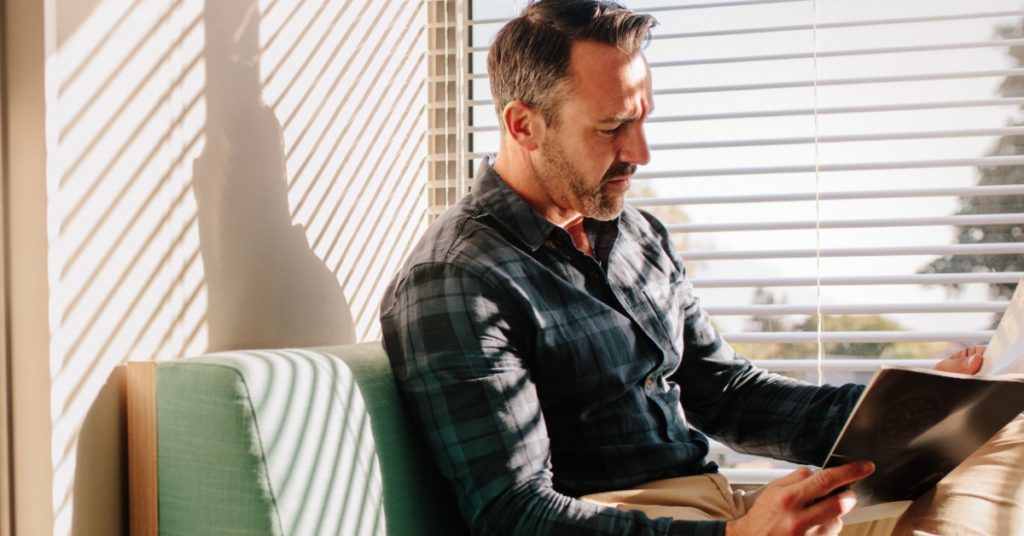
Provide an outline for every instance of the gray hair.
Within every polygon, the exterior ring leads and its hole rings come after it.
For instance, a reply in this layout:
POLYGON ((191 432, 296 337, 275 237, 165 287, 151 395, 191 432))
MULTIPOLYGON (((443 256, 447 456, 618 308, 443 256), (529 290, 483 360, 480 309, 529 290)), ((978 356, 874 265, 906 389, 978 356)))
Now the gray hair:
POLYGON ((605 0, 539 0, 529 4, 520 15, 507 23, 497 34, 488 54, 488 69, 491 89, 502 132, 505 128, 501 116, 505 107, 511 102, 518 100, 536 109, 549 124, 553 124, 559 107, 568 90, 570 54, 572 42, 579 40, 589 40, 614 46, 631 56, 642 49, 650 39, 650 30, 658 23, 651 15, 635 13, 617 2, 605 0))

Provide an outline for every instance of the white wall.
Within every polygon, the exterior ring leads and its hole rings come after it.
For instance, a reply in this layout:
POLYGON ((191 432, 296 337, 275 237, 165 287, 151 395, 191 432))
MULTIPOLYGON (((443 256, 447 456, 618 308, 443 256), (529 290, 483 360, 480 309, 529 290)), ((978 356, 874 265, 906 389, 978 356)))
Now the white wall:
POLYGON ((16 55, 8 45, 9 110, 28 102, 24 117, 11 117, 6 135, 32 125, 41 130, 10 146, 11 266, 11 305, 25 319, 12 322, 16 534, 114 534, 126 532, 122 408, 115 367, 128 360, 170 359, 219 349, 335 344, 378 338, 377 307, 383 287, 426 224, 426 6, 422 0, 341 0, 305 3, 295 0, 155 0, 131 3, 115 0, 8 1, 7 29, 23 28, 16 55), (35 72, 35 77, 9 76, 19 66, 35 72))

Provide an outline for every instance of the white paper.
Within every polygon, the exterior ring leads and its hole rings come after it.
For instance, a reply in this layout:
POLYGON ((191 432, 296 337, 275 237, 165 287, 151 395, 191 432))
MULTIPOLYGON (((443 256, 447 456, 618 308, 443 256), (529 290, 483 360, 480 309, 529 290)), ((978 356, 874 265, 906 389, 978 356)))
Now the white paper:
POLYGON ((978 375, 994 375, 1008 373, 1024 373, 1024 278, 1018 284, 1013 296, 985 352, 985 357, 978 375))
POLYGON ((883 519, 897 517, 903 514, 913 502, 908 500, 906 501, 897 501, 881 503, 863 507, 856 507, 842 518, 844 525, 850 525, 883 519))

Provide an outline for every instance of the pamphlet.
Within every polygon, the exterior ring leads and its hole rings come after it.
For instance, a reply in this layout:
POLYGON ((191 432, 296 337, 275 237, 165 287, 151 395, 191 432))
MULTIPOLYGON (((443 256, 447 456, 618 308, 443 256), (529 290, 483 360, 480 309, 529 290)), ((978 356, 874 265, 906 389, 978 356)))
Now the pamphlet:
POLYGON ((829 467, 859 460, 871 460, 876 466, 876 472, 851 486, 863 507, 896 501, 910 501, 928 490, 1024 410, 1024 280, 1022 280, 986 352, 985 365, 976 376, 928 370, 881 367, 870 382, 823 465, 829 467))
POLYGON ((853 485, 860 505, 868 505, 890 501, 911 500, 924 493, 1024 410, 1024 374, 1001 377, 982 377, 933 371, 883 367, 876 375, 853 412, 824 466, 828 467, 859 460, 870 460, 876 464, 876 472, 853 485))
POLYGON ((1007 308, 986 350, 982 368, 979 372, 980 375, 991 375, 1011 373, 1024 373, 1024 278, 1018 284, 1007 308))

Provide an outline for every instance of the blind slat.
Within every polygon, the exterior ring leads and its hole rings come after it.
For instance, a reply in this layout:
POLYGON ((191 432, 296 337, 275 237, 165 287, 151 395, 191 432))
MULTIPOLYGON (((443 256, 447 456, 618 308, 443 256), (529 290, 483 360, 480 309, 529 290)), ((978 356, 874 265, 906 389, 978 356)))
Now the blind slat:
MULTIPOLYGON (((786 3, 805 2, 810 0, 733 0, 722 2, 713 2, 698 4, 641 7, 636 10, 643 13, 707 9, 774 4, 786 3)), ((502 23, 510 19, 506 17, 473 19, 469 21, 469 25, 495 24, 502 23)))
MULTIPOLYGON (((818 115, 850 114, 888 112, 899 112, 980 107, 997 107, 1004 106, 1011 107, 1024 105, 1024 97, 1008 97, 1006 98, 993 98, 945 101, 897 103, 849 106, 823 107, 817 109, 818 115)), ((647 123, 669 123, 703 121, 765 118, 810 115, 815 115, 815 108, 798 108, 796 109, 776 109, 698 114, 670 115, 654 115, 647 119, 647 123)), ((483 132, 498 131, 497 126, 470 127, 473 132, 483 132)), ((428 107, 441 107, 441 103, 431 103, 428 107)))
POLYGON ((915 24, 933 22, 956 21, 986 18, 1019 17, 1024 15, 1024 10, 1001 10, 994 11, 928 16, 893 18, 886 18, 863 20, 827 22, 819 22, 816 26, 812 24, 804 24, 741 28, 694 32, 660 33, 651 37, 658 40, 681 39, 784 32, 824 30, 831 29, 894 25, 915 24))
POLYGON ((1024 156, 990 156, 988 157, 952 159, 938 160, 906 161, 848 163, 812 165, 770 166, 761 167, 690 170, 673 170, 657 172, 643 172, 633 175, 637 179, 652 179, 744 175, 779 174, 827 172, 859 171, 959 167, 1013 166, 1024 165, 1024 156))
POLYGON ((817 138, 810 136, 783 138, 772 138, 725 140, 714 140, 703 142, 669 143, 650 145, 650 151, 657 151, 757 146, 826 143, 840 143, 874 141, 916 140, 943 138, 993 136, 1024 135, 1024 127, 1001 127, 999 128, 951 130, 939 131, 899 132, 882 132, 878 133, 822 136, 817 138))
MULTIPOLYGON (((960 285, 976 283, 987 284, 1015 283, 1024 277, 1024 272, 1012 272, 990 273, 973 272, 968 273, 919 274, 897 275, 852 276, 821 276, 820 281, 821 287, 840 286, 883 285, 960 285)), ((719 288, 753 288, 817 286, 819 279, 814 277, 764 277, 742 278, 705 278, 697 277, 691 280, 696 289, 719 288)))
POLYGON ((935 217, 842 220, 800 221, 788 221, 768 222, 764 221, 706 224, 670 224, 665 226, 670 232, 677 233, 748 231, 788 230, 835 229, 927 226, 950 225, 960 226, 969 225, 1000 225, 1024 223, 1024 213, 1007 214, 971 215, 935 217))
MULTIPOLYGON (((957 50, 962 50, 976 48, 998 48, 1024 45, 1024 39, 1001 39, 997 40, 946 43, 893 47, 849 49, 812 52, 742 56, 736 56, 649 62, 651 69, 734 63, 745 63, 830 58, 864 56, 886 54, 896 54, 916 52, 927 52, 957 50)), ((477 73, 470 76, 479 76, 477 73)))
MULTIPOLYGON (((889 199, 927 197, 962 197, 1024 195, 1024 185, 1008 185, 1006 186, 979 186, 960 188, 935 188, 823 192, 819 194, 821 201, 848 200, 889 199)), ((671 197, 657 198, 635 198, 627 201, 636 206, 659 206, 746 203, 762 203, 812 201, 816 199, 815 192, 799 192, 795 193, 739 195, 671 197)))
POLYGON ((1020 76, 1024 75, 1024 67, 1014 69, 1004 69, 969 71, 963 71, 884 76, 831 79, 805 80, 748 84, 667 88, 654 90, 654 95, 673 95, 707 93, 711 92, 716 93, 739 91, 753 91, 831 86, 838 86, 929 81, 997 77, 1020 76))
POLYGON ((1024 243, 984 243, 980 244, 945 244, 918 246, 880 247, 867 247, 812 249, 740 250, 720 251, 688 251, 683 254, 684 259, 693 261, 704 260, 780 259, 785 258, 814 258, 819 255, 823 258, 844 257, 893 256, 918 255, 979 255, 1024 254, 1024 243))
MULTIPOLYGON (((821 341, 826 344, 837 343, 885 343, 908 342, 963 342, 967 343, 986 342, 990 340, 994 332, 990 330, 964 331, 866 331, 822 332, 821 341)), ((732 343, 800 343, 817 342, 818 334, 814 332, 734 332, 721 334, 724 339, 732 343)))
MULTIPOLYGON (((946 43, 893 47, 852 49, 812 52, 719 57, 684 60, 656 61, 649 62, 649 66, 654 69, 726 64, 731 63, 752 63, 814 59, 864 56, 888 54, 903 54, 907 53, 964 50, 975 48, 1005 48, 1024 45, 1024 39, 1001 39, 997 40, 946 43)), ((487 79, 487 73, 474 71, 468 75, 471 80, 487 79)), ((431 77, 428 81, 440 81, 431 77)))
MULTIPOLYGON (((1024 68, 962 71, 917 74, 833 79, 805 80, 743 84, 666 88, 654 89, 653 95, 679 95, 709 93, 719 93, 739 91, 755 91, 819 87, 911 82, 997 77, 1024 76, 1024 68)), ((470 105, 493 105, 494 101, 490 99, 469 100, 470 105)))
MULTIPOLYGON (((986 312, 998 313, 1004 311, 1009 301, 994 301, 992 302, 962 302, 916 303, 830 304, 821 305, 821 313, 827 315, 881 314, 888 313, 902 314, 917 313, 950 313, 961 312, 965 313, 986 312)), ((808 315, 817 313, 817 307, 813 304, 730 305, 715 306, 710 304, 704 307, 709 314, 719 316, 794 315, 808 315)))
MULTIPOLYGON (((966 20, 976 18, 984 18, 1007 17, 1024 14, 1024 11, 993 11, 911 18, 883 19, 829 23, 819 23, 818 28, 822 29, 846 27, 913 23, 958 20, 966 20)), ((643 13, 655 13, 662 12, 760 5, 801 2, 805 2, 809 0, 735 0, 723 2, 714 2, 699 4, 641 7, 636 10, 643 13)), ((468 25, 500 24, 508 21, 510 17, 491 17, 489 18, 475 18, 468 21, 468 25)), ((777 27, 779 28, 808 30, 813 27, 809 25, 777 27)))
POLYGON ((663 116, 652 116, 647 119, 647 123, 702 121, 763 118, 808 115, 831 115, 888 112, 901 112, 981 107, 998 107, 1002 106, 1013 107, 1024 105, 1024 97, 1007 97, 1001 98, 969 99, 927 102, 911 102, 831 107, 766 110, 745 111, 728 113, 694 114, 663 116))

